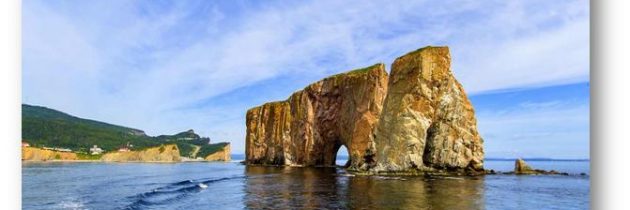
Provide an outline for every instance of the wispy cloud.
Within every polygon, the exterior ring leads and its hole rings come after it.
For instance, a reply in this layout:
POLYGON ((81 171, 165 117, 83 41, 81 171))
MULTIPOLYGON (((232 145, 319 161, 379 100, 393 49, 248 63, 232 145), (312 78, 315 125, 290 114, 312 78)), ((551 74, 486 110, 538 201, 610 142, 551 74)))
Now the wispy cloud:
POLYGON ((469 92, 478 93, 511 88, 525 88, 588 81, 588 1, 456 1, 450 2, 418 1, 326 1, 246 3, 240 2, 176 1, 169 2, 140 1, 28 1, 23 3, 23 102, 44 105, 82 116, 144 129, 150 134, 172 133, 191 128, 217 139, 232 140, 236 152, 241 152, 244 133, 244 111, 262 101, 280 99, 304 85, 327 75, 380 62, 391 63, 397 56, 426 45, 450 45, 453 55, 453 70, 469 92))
POLYGON ((485 139, 486 153, 494 157, 541 157, 564 158, 588 158, 589 150, 589 109, 588 105, 549 107, 516 110, 509 113, 481 112, 478 116, 478 120, 480 132, 485 139))
POLYGON ((519 107, 526 109, 533 109, 552 108, 558 107, 564 104, 563 103, 563 102, 559 100, 552 100, 554 101, 536 102, 531 102, 529 101, 519 104, 519 107))

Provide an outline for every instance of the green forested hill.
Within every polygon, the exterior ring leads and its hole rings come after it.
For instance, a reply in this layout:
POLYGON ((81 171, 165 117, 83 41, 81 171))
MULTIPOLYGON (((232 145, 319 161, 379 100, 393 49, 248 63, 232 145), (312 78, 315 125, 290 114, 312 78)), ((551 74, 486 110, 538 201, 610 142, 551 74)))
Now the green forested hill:
POLYGON ((143 131, 139 130, 86 119, 79 118, 68 114, 44 107, 27 105, 22 104, 22 140, 32 145, 38 147, 60 147, 72 149, 74 151, 86 151, 93 145, 97 145, 107 151, 111 151, 119 148, 129 143, 140 149, 159 145, 160 143, 145 135, 143 131))
POLYGON ((210 148, 214 148, 217 144, 213 145, 209 144, 210 138, 203 138, 196 134, 191 130, 172 135, 162 135, 155 137, 147 136, 142 130, 115 125, 92 120, 79 118, 62 112, 44 107, 22 104, 22 140, 36 147, 59 147, 72 149, 74 151, 87 152, 92 145, 97 145, 101 148, 107 151, 112 151, 126 145, 128 142, 133 145, 133 150, 137 150, 169 143, 176 143, 180 149, 181 156, 189 156, 194 147, 193 145, 201 146, 201 150, 207 151, 210 148))

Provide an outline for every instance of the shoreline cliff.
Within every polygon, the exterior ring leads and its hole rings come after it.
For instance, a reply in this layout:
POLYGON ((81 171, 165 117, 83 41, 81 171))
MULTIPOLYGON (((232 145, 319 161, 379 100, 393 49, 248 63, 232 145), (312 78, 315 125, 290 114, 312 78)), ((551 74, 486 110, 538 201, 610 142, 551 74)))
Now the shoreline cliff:
POLYGON ((31 161, 39 161, 60 160, 79 160, 77 154, 70 152, 63 152, 41 149, 42 148, 26 147, 22 147, 22 152, 21 157, 24 162, 24 160, 31 161))
POLYGON ((99 159, 105 162, 127 162, 131 161, 144 162, 180 162, 181 158, 179 148, 174 144, 170 144, 168 145, 164 145, 157 147, 148 148, 143 150, 137 151, 114 152, 106 153, 99 159))
POLYGON ((231 161, 231 147, 229 143, 222 148, 218 151, 209 155, 204 158, 205 161, 224 161, 226 162, 231 161))

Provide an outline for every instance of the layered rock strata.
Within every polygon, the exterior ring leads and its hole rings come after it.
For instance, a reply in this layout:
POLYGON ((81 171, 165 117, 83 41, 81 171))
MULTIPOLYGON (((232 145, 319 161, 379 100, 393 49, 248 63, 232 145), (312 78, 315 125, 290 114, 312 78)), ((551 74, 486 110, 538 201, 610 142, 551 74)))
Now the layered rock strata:
POLYGON ((466 171, 483 171, 483 141, 478 133, 473 108, 462 87, 452 75, 450 67, 450 55, 448 47, 427 47, 407 54, 395 60, 389 79, 383 64, 377 64, 373 66, 333 76, 312 84, 290 96, 288 100, 269 103, 248 110, 246 118, 247 129, 246 142, 246 163, 251 164, 319 166, 334 166, 337 150, 343 145, 347 147, 350 157, 350 169, 378 173, 397 172, 466 171))

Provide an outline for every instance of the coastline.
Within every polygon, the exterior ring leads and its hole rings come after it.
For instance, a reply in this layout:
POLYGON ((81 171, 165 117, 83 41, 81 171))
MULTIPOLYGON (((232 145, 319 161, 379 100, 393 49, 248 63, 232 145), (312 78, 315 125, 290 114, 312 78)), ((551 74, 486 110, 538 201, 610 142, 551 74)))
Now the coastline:
POLYGON ((36 162, 40 163, 47 162, 76 163, 86 162, 90 163, 97 162, 118 162, 141 163, 168 163, 191 162, 229 162, 231 159, 229 144, 219 151, 215 152, 204 158, 192 158, 180 156, 180 151, 176 144, 170 144, 157 147, 153 147, 135 151, 119 152, 111 152, 103 154, 93 155, 87 155, 83 153, 49 150, 49 149, 26 146, 22 146, 21 158, 22 162, 36 162))

